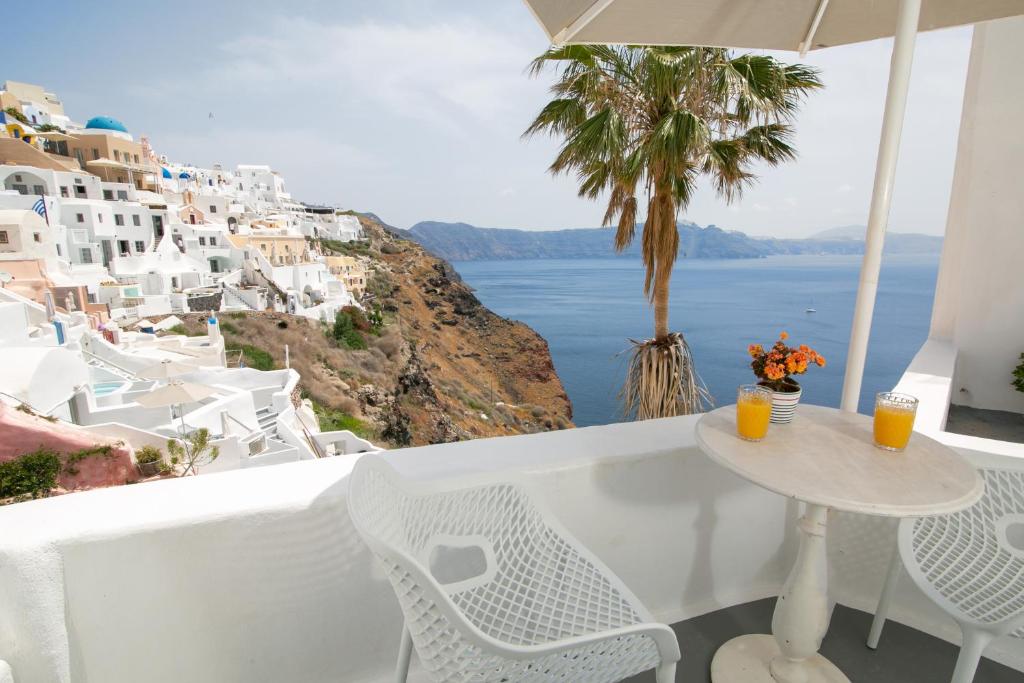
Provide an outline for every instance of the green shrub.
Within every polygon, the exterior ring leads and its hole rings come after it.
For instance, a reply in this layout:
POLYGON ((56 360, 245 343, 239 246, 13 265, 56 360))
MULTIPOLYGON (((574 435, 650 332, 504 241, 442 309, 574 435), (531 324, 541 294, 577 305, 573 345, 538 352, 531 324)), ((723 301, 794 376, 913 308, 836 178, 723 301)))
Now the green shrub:
POLYGON ((63 464, 63 471, 70 475, 77 475, 80 471, 74 466, 79 462, 88 457, 101 455, 105 457, 111 457, 114 453, 113 447, 108 444, 103 445, 98 445, 91 448, 83 449, 67 455, 63 464))
POLYGON ((337 313, 334 325, 332 329, 332 336, 338 344, 346 348, 356 350, 364 350, 368 347, 360 327, 368 331, 370 326, 360 310, 353 307, 346 307, 337 313))
POLYGON ((29 119, 18 109, 14 107, 9 107, 4 109, 4 112, 20 122, 25 125, 29 125, 29 119))
POLYGON ((43 496, 55 487, 61 467, 61 461, 56 452, 46 449, 41 449, 11 461, 0 463, 0 499, 22 496, 37 498, 43 496))
POLYGON ((163 461, 163 457, 160 450, 152 446, 145 446, 136 451, 136 460, 138 464, 144 464, 163 461))
POLYGON ((238 320, 239 319, 245 319, 248 315, 243 311, 232 312, 228 313, 228 317, 238 320))
POLYGON ((180 323, 167 329, 165 333, 171 334, 189 336, 203 336, 206 334, 205 330, 202 331, 192 332, 182 324, 180 323))
POLYGON ((222 332, 234 334, 240 334, 239 329, 235 325, 228 321, 220 321, 219 324, 221 328, 222 332))
POLYGON ((1020 358, 1021 362, 1015 369, 1013 372, 1014 380, 1012 383, 1017 391, 1024 392, 1024 353, 1021 353, 1020 358))
POLYGON ((246 366, 260 370, 273 370, 275 366, 273 358, 267 351, 258 347, 248 344, 240 345, 232 343, 227 345, 227 350, 232 351, 242 351, 246 366))
POLYGON ((369 439, 374 436, 372 428, 365 422, 347 413, 322 406, 316 402, 312 402, 314 412, 317 416, 320 428, 323 432, 347 430, 359 437, 369 439))

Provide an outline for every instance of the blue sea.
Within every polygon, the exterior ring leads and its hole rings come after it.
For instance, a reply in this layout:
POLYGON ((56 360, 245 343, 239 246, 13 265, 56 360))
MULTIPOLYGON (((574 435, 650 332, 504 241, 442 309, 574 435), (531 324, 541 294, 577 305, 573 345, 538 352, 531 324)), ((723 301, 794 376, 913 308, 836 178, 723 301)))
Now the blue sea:
MULTIPOLYGON (((751 260, 688 260, 677 263, 671 284, 670 327, 685 334, 693 352, 699 372, 719 406, 733 402, 737 385, 754 381, 746 351, 750 343, 771 344, 782 330, 789 332, 792 345, 806 343, 827 358, 826 368, 812 368, 800 378, 806 402, 838 407, 860 266, 861 256, 778 256, 751 260)), ((643 267, 638 259, 484 261, 460 262, 453 264, 484 304, 499 315, 527 323, 548 341, 554 363, 573 404, 575 424, 585 426, 623 421, 617 395, 624 376, 630 339, 648 338, 653 330, 653 313, 642 293, 643 267)), ((891 389, 927 337, 938 265, 938 254, 885 256, 882 269, 859 411, 869 413, 875 392, 891 389)))

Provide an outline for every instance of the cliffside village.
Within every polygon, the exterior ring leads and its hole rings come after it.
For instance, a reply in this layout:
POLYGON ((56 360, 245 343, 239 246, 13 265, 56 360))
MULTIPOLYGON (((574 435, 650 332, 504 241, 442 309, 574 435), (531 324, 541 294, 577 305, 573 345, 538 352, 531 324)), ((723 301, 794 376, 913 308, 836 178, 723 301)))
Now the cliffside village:
POLYGON ((119 483, 139 477, 136 452, 147 446, 160 452, 157 468, 166 474, 220 471, 374 449, 373 445, 346 431, 321 433, 311 407, 295 399, 298 374, 290 368, 266 371, 246 367, 238 354, 227 354, 221 328, 227 315, 274 310, 329 323, 344 306, 360 306, 366 283, 366 263, 357 256, 324 255, 319 241, 351 242, 363 238, 358 218, 331 207, 307 205, 292 198, 282 177, 265 164, 204 168, 172 161, 113 117, 96 116, 81 124, 69 118, 59 97, 40 86, 7 81, 0 90, 0 340, 4 362, 0 378, 0 463, 43 446, 61 451, 89 441, 115 444, 114 455, 95 467, 79 467, 78 479, 61 483, 71 488, 119 483), (203 428, 220 455, 192 467, 168 453, 168 439, 179 439, 186 447, 203 428), (174 334, 180 313, 208 313, 206 336, 174 334))

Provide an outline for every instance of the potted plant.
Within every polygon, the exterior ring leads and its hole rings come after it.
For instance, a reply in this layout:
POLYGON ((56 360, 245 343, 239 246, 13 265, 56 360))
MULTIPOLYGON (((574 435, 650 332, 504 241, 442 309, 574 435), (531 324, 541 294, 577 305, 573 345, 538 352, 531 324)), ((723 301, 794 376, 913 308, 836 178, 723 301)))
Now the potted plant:
POLYGON ((787 345, 788 334, 783 330, 778 340, 766 351, 761 344, 751 344, 747 350, 752 358, 751 367, 759 380, 758 384, 772 390, 773 396, 771 422, 783 424, 791 422, 803 391, 794 376, 805 373, 810 365, 825 366, 825 358, 806 345, 792 347, 787 345))
POLYGON ((140 473, 144 476, 155 476, 161 473, 163 462, 163 455, 160 450, 152 446, 145 446, 136 451, 135 456, 136 462, 140 473))

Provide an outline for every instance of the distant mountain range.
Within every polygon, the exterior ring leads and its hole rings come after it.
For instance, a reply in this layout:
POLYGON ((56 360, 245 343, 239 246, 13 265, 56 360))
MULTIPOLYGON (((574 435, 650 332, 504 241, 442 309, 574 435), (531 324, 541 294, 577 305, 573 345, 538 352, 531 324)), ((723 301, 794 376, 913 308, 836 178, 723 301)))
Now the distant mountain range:
MULTIPOLYGON (((482 228, 463 223, 427 222, 418 223, 409 229, 396 231, 421 245, 436 255, 448 261, 599 258, 614 257, 639 257, 639 226, 634 244, 622 254, 615 252, 613 242, 614 230, 605 228, 540 231, 482 228)), ((826 230, 804 239, 754 238, 738 231, 725 230, 713 225, 703 227, 690 222, 681 222, 679 226, 680 236, 680 258, 700 259, 735 258, 760 258, 773 255, 814 254, 862 254, 864 247, 864 226, 847 226, 826 230)), ((941 249, 942 237, 913 233, 888 233, 884 250, 888 253, 938 253, 941 249)))

